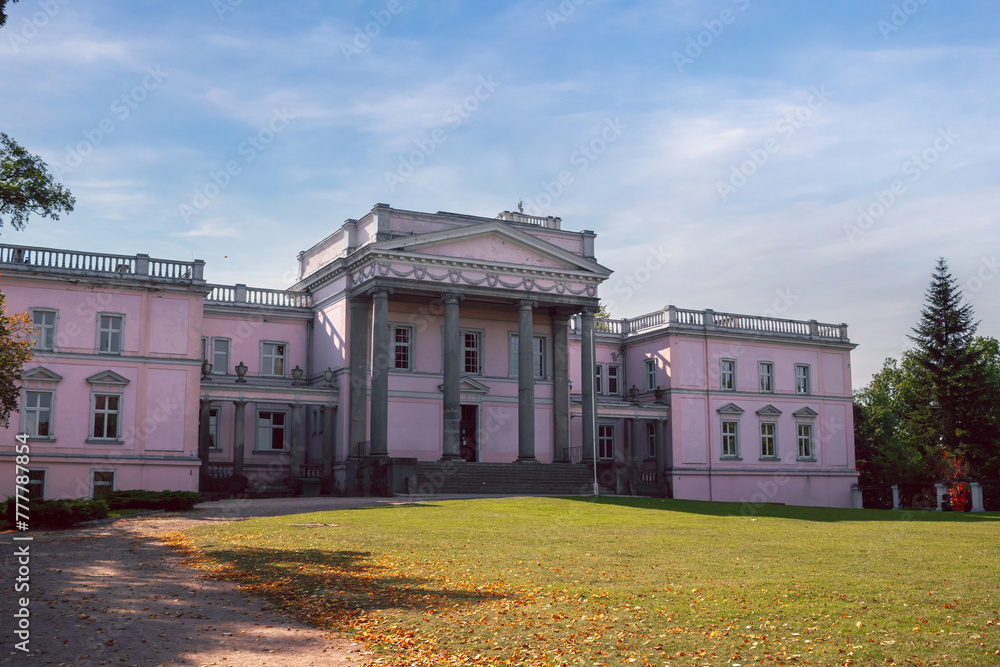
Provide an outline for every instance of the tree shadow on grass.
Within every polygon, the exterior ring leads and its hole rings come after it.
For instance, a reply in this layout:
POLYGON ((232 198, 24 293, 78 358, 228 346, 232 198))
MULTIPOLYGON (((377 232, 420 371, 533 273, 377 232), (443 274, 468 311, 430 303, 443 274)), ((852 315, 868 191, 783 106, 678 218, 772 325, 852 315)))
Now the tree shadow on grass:
POLYGON ((985 513, 942 512, 919 510, 863 510, 754 503, 739 503, 629 497, 590 496, 586 497, 568 497, 564 499, 601 505, 606 505, 714 516, 766 517, 821 522, 923 522, 976 523, 986 521, 996 522, 1000 527, 1000 513, 993 512, 985 513))

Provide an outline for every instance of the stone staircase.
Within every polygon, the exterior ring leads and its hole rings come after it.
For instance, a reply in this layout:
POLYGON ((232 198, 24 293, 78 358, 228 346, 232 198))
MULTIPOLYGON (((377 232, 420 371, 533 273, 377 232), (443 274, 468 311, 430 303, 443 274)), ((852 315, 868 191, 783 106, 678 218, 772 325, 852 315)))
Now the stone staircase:
MULTIPOLYGON (((418 482, 413 492, 423 495, 444 494, 519 494, 592 495, 594 475, 592 467, 582 464, 556 463, 552 464, 530 463, 491 463, 441 462, 417 462, 418 482)), ((601 494, 615 493, 614 487, 601 484, 601 494)))

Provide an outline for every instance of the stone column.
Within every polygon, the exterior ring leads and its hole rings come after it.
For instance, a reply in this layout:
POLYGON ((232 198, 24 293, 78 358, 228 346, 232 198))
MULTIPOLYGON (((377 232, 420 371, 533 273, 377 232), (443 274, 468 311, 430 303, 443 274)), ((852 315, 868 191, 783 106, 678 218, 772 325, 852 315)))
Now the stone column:
POLYGON ((665 437, 665 420, 659 419, 654 422, 655 431, 656 465, 658 476, 658 480, 662 483, 667 467, 667 455, 665 437))
POLYGON ((645 457, 645 448, 646 444, 645 429, 643 428, 643 421, 639 419, 632 419, 632 461, 637 469, 645 457))
POLYGON ((985 510, 984 506, 982 485, 978 482, 970 482, 971 497, 972 503, 971 512, 984 512, 985 510))
POLYGON ((359 444, 367 440, 367 416, 368 386, 367 351, 369 334, 368 327, 368 302, 358 299, 351 299, 350 306, 350 389, 349 439, 347 456, 357 455, 359 444))
POLYGON ((322 407, 323 432, 322 447, 323 478, 328 478, 332 477, 335 457, 335 438, 334 407, 330 405, 322 407))
POLYGON ((943 511, 943 506, 945 499, 947 491, 947 486, 943 483, 935 483, 936 497, 937 504, 936 511, 943 511))
POLYGON ((211 435, 210 430, 210 415, 211 401, 203 399, 200 401, 199 426, 198 455, 202 464, 201 475, 208 475, 209 452, 211 435))
POLYGON ((289 468, 290 472, 290 484, 294 487, 301 476, 302 455, 304 447, 303 406, 297 403, 292 405, 291 419, 290 458, 289 468))
POLYGON ((892 509, 900 509, 900 498, 898 485, 891 485, 892 495, 892 509))
POLYGON ((233 402, 235 407, 233 455, 233 472, 234 476, 240 476, 245 474, 244 470, 245 456, 245 409, 247 401, 238 400, 233 402))
POLYGON ((443 353, 443 427, 442 460, 461 460, 460 451, 460 425, 461 417, 460 394, 460 371, 463 363, 459 319, 459 304, 461 297, 455 294, 447 294, 443 297, 445 302, 443 353))
POLYGON ((382 458, 387 456, 388 398, 389 364, 392 359, 392 342, 389 335, 388 310, 388 297, 394 290, 385 288, 374 288, 373 293, 373 334, 372 377, 370 423, 370 435, 371 439, 369 455, 382 458))
POLYGON ((851 488, 852 500, 852 507, 855 509, 863 509, 863 496, 862 492, 860 488, 857 484, 853 484, 851 488))
POLYGON ((595 397, 594 390, 595 379, 594 356, 594 309, 583 309, 581 321, 581 355, 583 443, 583 456, 585 461, 593 462, 596 457, 595 397))
POLYGON ((569 411, 570 391, 569 384, 568 317, 561 314, 555 314, 553 322, 553 396, 554 404, 553 408, 554 430, 553 436, 554 456, 554 461, 561 462, 568 462, 569 447, 570 441, 569 434, 570 418, 569 411))
POLYGON ((534 431, 535 427, 533 330, 532 309, 538 305, 535 301, 523 300, 518 303, 519 322, 518 335, 518 461, 535 461, 534 431))

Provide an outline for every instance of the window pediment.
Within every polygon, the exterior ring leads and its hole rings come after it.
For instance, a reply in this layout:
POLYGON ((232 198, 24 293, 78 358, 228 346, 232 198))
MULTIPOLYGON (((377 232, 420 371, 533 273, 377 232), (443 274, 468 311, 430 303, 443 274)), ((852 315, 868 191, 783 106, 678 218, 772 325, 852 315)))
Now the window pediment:
POLYGON ((755 412, 760 416, 776 417, 782 414, 782 412, 771 404, 769 404, 759 409, 755 412))
POLYGON ((58 382, 64 379, 60 375, 42 366, 40 366, 24 371, 20 375, 21 380, 25 381, 58 382))
POLYGON ((794 416, 801 419, 811 419, 817 417, 818 413, 807 406, 793 413, 794 416))
POLYGON ((109 369, 96 374, 87 378, 87 382, 93 385, 95 384, 108 385, 119 385, 123 386, 129 384, 130 380, 109 369))
POLYGON ((729 403, 717 409, 720 414, 725 415, 737 416, 742 415, 745 411, 741 408, 733 403, 729 403))

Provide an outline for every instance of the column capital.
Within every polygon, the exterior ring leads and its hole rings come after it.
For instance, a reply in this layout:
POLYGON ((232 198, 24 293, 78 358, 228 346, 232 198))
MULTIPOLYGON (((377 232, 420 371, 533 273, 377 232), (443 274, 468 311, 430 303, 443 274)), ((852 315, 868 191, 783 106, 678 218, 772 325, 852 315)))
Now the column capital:
POLYGON ((374 297, 378 297, 382 296, 387 297, 390 295, 394 294, 394 289, 390 287, 375 286, 371 288, 366 292, 374 297))
POLYGON ((244 398, 240 398, 232 401, 233 405, 234 405, 238 407, 247 405, 250 401, 244 398))
POLYGON ((580 310, 581 315, 585 318, 594 318, 599 310, 598 308, 586 307, 580 310))
POLYGON ((456 304, 460 302, 465 300, 465 295, 456 293, 444 293, 442 297, 442 301, 446 304, 456 304))
POLYGON ((538 301, 532 300, 519 300, 517 303, 517 309, 533 309, 538 307, 539 305, 538 301))

